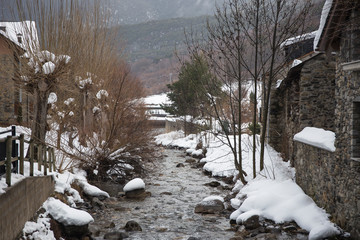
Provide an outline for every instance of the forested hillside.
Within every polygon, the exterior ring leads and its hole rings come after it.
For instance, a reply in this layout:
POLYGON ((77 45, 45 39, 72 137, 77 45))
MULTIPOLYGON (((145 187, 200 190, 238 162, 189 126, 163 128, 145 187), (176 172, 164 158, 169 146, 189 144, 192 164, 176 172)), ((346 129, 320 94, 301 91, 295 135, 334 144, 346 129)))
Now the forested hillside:
POLYGON ((184 31, 190 32, 192 28, 193 32, 202 32, 206 26, 206 22, 209 17, 205 16, 190 18, 178 18, 156 21, 150 21, 150 22, 132 25, 125 25, 120 27, 120 37, 125 41, 126 47, 126 51, 131 61, 135 61, 144 58, 150 58, 156 62, 160 60, 160 59, 172 57, 175 50, 175 45, 180 51, 184 46, 184 42, 185 38, 184 31))

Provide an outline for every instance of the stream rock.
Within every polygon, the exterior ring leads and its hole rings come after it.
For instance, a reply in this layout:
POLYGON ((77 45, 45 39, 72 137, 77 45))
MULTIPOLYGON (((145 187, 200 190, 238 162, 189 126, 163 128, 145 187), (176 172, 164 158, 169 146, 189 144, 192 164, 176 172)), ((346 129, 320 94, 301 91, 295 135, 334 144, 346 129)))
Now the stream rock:
POLYGON ((139 200, 143 200, 147 197, 151 196, 151 193, 150 192, 146 192, 145 189, 136 189, 134 190, 125 192, 125 197, 129 199, 139 200))
POLYGON ((251 230, 259 228, 261 226, 259 222, 259 216, 257 215, 255 215, 251 217, 244 221, 243 224, 244 225, 246 229, 251 230))
POLYGON ((177 168, 181 167, 185 167, 186 166, 182 163, 178 163, 176 166, 177 168))
POLYGON ((213 181, 209 183, 204 184, 207 186, 213 187, 217 187, 221 185, 220 183, 216 181, 213 181))
POLYGON ((189 158, 184 161, 187 163, 196 163, 197 161, 197 160, 193 158, 189 158))
POLYGON ((135 221, 128 221, 125 226, 125 228, 124 226, 125 231, 129 232, 130 231, 142 231, 142 229, 140 225, 135 221))
POLYGON ((202 202, 196 205, 195 209, 195 213, 211 214, 218 213, 224 210, 224 206, 223 202, 217 199, 214 200, 202 202))
POLYGON ((105 204, 101 201, 100 202, 99 198, 95 197, 93 198, 92 199, 92 206, 96 208, 101 209, 101 210, 105 208, 105 204))
POLYGON ((109 240, 121 240, 129 237, 129 235, 123 232, 109 232, 104 235, 104 239, 109 240))

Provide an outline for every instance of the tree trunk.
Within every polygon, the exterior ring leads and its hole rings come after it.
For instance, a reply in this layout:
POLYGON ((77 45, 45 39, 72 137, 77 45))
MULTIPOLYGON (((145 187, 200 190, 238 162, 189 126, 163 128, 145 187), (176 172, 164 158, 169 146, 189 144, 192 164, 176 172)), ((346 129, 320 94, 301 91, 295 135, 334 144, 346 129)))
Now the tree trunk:
POLYGON ((253 178, 257 177, 256 176, 256 136, 257 116, 257 90, 258 70, 258 51, 259 45, 258 41, 259 35, 259 0, 257 0, 256 3, 256 13, 255 34, 255 56, 254 85, 254 97, 253 102, 254 100, 253 119, 253 169, 253 178))
POLYGON ((44 143, 45 141, 46 131, 47 121, 48 103, 49 91, 42 91, 39 89, 35 89, 34 96, 35 100, 34 109, 34 115, 32 127, 32 139, 34 139, 35 143, 44 143))

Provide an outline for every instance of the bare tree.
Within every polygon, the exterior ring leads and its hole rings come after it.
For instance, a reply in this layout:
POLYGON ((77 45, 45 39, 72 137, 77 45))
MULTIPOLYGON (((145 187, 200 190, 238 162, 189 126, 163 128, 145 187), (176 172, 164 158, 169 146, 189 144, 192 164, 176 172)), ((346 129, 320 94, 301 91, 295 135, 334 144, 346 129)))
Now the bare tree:
POLYGON ((242 87, 247 77, 243 75, 242 56, 244 53, 244 41, 242 29, 240 22, 242 13, 238 0, 225 2, 222 8, 218 7, 215 14, 215 21, 207 24, 207 29, 205 45, 195 41, 193 37, 187 37, 187 41, 188 51, 193 58, 204 56, 207 60, 212 74, 208 81, 211 81, 215 84, 208 84, 208 86, 215 86, 219 84, 215 83, 220 81, 223 86, 223 94, 220 101, 219 96, 210 95, 211 89, 204 87, 205 93, 211 103, 211 109, 208 113, 211 119, 213 116, 219 124, 224 134, 224 138, 218 137, 223 143, 229 146, 233 155, 235 168, 239 173, 238 178, 245 184, 246 182, 245 177, 247 173, 243 171, 242 162, 242 131, 241 127, 242 121, 242 101, 246 90, 242 87))
POLYGON ((265 142, 270 101, 270 96, 271 90, 276 78, 287 62, 282 56, 281 45, 286 39, 303 33, 305 26, 305 22, 312 5, 311 0, 302 1, 298 0, 282 0, 266 1, 262 0, 260 7, 260 14, 264 20, 261 21, 263 25, 262 38, 266 44, 261 47, 269 49, 269 50, 263 52, 260 57, 261 65, 264 69, 264 76, 263 83, 265 87, 263 93, 263 113, 261 135, 260 166, 260 170, 264 170, 264 162, 265 142))
MULTIPOLYGON (((230 123, 233 135, 225 134, 227 143, 233 152, 236 169, 240 172, 239 177, 244 184, 246 174, 242 170, 242 163, 241 128, 243 112, 245 108, 242 103, 247 89, 243 89, 245 84, 249 80, 253 82, 254 88, 253 115, 252 120, 254 129, 256 128, 257 120, 258 81, 261 80, 265 89, 262 94, 263 103, 262 126, 260 141, 261 145, 260 152, 260 170, 264 170, 264 155, 265 137, 267 126, 267 117, 269 105, 270 90, 279 72, 287 63, 281 52, 280 46, 282 42, 291 37, 302 33, 305 26, 305 20, 312 5, 310 0, 305 1, 295 0, 288 1, 282 0, 228 0, 222 7, 217 9, 214 23, 208 22, 205 45, 187 38, 188 51, 192 57, 203 55, 208 59, 209 65, 213 73, 213 80, 220 80, 223 84, 225 89, 222 104, 205 92, 211 98, 213 110, 224 132, 229 134, 227 123, 230 123)), ((253 177, 256 177, 256 162, 257 142, 254 130, 253 141, 253 177)))

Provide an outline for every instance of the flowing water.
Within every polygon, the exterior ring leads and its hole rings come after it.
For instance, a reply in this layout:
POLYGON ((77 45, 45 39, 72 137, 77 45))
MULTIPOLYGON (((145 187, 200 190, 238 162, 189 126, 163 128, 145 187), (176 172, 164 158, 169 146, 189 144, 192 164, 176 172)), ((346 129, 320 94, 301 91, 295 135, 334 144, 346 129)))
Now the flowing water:
POLYGON ((224 197, 226 193, 220 188, 214 188, 203 185, 214 180, 203 174, 201 169, 191 168, 190 164, 185 162, 186 158, 183 151, 170 149, 164 149, 164 157, 156 161, 155 166, 152 172, 144 181, 146 184, 146 191, 151 192, 151 197, 148 197, 142 201, 125 199, 112 202, 106 209, 93 213, 96 222, 92 224, 91 229, 99 229, 96 239, 103 239, 103 235, 107 232, 119 231, 124 232, 123 228, 128 221, 133 220, 140 224, 142 231, 134 232, 128 232, 129 239, 155 240, 188 239, 193 236, 198 239, 228 239, 234 236, 234 232, 230 230, 230 226, 228 217, 229 213, 217 215, 211 214, 203 215, 194 213, 195 205, 206 197, 212 195, 220 195, 224 197), (185 167, 175 167, 179 163, 183 163, 185 167), (108 229, 104 229, 107 225, 111 225, 108 229))

